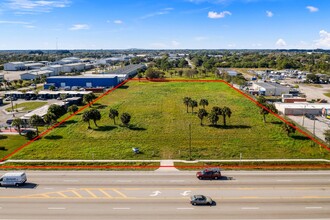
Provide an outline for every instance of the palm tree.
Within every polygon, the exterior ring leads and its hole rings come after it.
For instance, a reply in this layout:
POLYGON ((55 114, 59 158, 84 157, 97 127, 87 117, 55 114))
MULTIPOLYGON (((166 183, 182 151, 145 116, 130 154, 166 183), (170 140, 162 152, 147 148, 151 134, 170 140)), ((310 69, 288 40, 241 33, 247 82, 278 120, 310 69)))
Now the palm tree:
POLYGON ((55 114, 51 112, 49 112, 45 115, 44 115, 43 119, 45 123, 49 125, 55 122, 56 122, 57 118, 55 114))
POLYGON ((109 115, 109 119, 110 118, 114 120, 114 124, 116 124, 115 119, 115 118, 119 116, 119 114, 117 110, 115 109, 110 109, 109 115))
POLYGON ((264 123, 266 123, 266 115, 267 115, 271 112, 276 113, 277 115, 278 111, 275 106, 274 104, 270 104, 266 103, 265 105, 264 103, 264 108, 261 108, 260 113, 261 115, 262 113, 264 123))
POLYGON ((36 115, 32 115, 29 121, 29 122, 31 125, 36 127, 37 136, 39 135, 38 128, 38 126, 40 126, 44 124, 44 120, 40 116, 35 114, 36 115))
POLYGON ((213 111, 216 115, 220 116, 218 115, 222 115, 222 109, 220 107, 216 106, 215 105, 212 109, 212 113, 213 111))
POLYGON ((197 107, 198 105, 197 101, 191 99, 189 102, 189 105, 192 109, 192 115, 194 112, 193 111, 194 107, 197 107))
POLYGON ((230 118, 232 113, 230 108, 225 106, 225 107, 222 108, 223 123, 226 128, 226 118, 228 115, 228 118, 230 118))
POLYGON ((88 122, 88 129, 91 129, 90 124, 91 117, 90 116, 90 112, 89 111, 85 111, 82 116, 82 120, 85 122, 88 122))
POLYGON ((199 105, 203 106, 204 110, 206 105, 207 107, 208 105, 209 104, 207 99, 201 99, 199 103, 199 105))
POLYGON ((214 112, 212 111, 208 116, 209 121, 213 124, 211 125, 216 125, 219 119, 218 115, 214 112))
POLYGON ((91 119, 93 120, 96 127, 98 127, 98 124, 97 126, 96 121, 101 119, 101 115, 99 111, 100 110, 94 109, 92 109, 88 112, 90 112, 90 119, 91 119))
POLYGON ((184 97, 183 102, 186 106, 187 108, 187 114, 188 112, 189 103, 191 99, 190 97, 184 97))
POLYGON ((130 114, 129 114, 125 112, 125 113, 122 114, 120 118, 122 122, 125 126, 128 126, 129 122, 130 122, 131 118, 130 114))
POLYGON ((203 121, 202 123, 204 116, 205 118, 208 114, 206 110, 204 109, 199 109, 198 114, 198 116, 201 121, 201 126, 203 126, 203 121))
POLYGON ((21 126, 23 123, 22 119, 18 118, 15 118, 12 122, 12 126, 18 127, 17 128, 17 129, 19 133, 20 136, 21 134, 21 126))

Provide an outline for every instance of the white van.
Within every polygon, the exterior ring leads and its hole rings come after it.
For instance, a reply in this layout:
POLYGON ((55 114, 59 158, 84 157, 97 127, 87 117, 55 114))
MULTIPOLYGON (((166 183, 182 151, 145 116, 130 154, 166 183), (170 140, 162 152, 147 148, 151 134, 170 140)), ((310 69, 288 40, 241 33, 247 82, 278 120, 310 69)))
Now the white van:
POLYGON ((0 186, 16 186, 23 185, 27 180, 26 174, 23 172, 9 172, 11 173, 7 173, 2 176, 1 175, 0 182, 0 186))

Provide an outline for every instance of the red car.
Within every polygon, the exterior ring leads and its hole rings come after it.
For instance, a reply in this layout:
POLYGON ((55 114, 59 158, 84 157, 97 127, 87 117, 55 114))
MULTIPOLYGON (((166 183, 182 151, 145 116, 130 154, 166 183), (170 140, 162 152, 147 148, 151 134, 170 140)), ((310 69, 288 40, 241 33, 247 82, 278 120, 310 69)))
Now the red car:
POLYGON ((221 178, 221 172, 219 168, 207 168, 203 170, 196 173, 196 177, 201 180, 204 179, 214 179, 216 180, 221 178))

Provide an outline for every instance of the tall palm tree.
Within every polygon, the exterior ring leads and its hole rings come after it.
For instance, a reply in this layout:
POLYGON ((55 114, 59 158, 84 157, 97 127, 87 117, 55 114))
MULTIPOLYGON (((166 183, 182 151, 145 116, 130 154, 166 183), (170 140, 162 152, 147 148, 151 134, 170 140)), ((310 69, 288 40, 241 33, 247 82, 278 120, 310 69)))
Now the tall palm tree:
POLYGON ((285 132, 286 132, 289 137, 291 133, 295 133, 296 129, 295 126, 297 126, 293 123, 290 123, 294 126, 290 126, 289 124, 285 123, 283 123, 282 127, 285 132))
POLYGON ((220 107, 216 106, 215 105, 212 109, 212 113, 213 111, 216 115, 220 116, 218 115, 222 115, 222 109, 220 107))
POLYGON ((18 118, 15 118, 12 122, 12 126, 18 127, 17 128, 17 129, 19 133, 20 136, 21 134, 21 127, 23 123, 22 119, 18 118))
POLYGON ((198 114, 198 116, 201 121, 201 126, 203 126, 203 118, 207 116, 208 114, 206 110, 204 109, 199 109, 198 114))
POLYGON ((230 108, 225 106, 225 107, 222 108, 223 123, 226 128, 226 118, 228 115, 228 118, 230 118, 232 113, 230 108))
POLYGON ((110 109, 109 115, 109 119, 110 118, 114 120, 114 124, 116 124, 115 119, 117 116, 118 118, 119 112, 115 109, 110 109))
POLYGON ((219 119, 218 115, 214 112, 212 111, 209 115, 208 113, 208 117, 209 121, 213 124, 211 125, 216 125, 219 119))
POLYGON ((120 118, 122 122, 125 126, 128 126, 129 122, 130 122, 131 118, 130 114, 129 114, 125 112, 121 115, 121 117, 120 118))
POLYGON ((187 112, 188 114, 189 101, 190 103, 191 98, 189 97, 184 97, 183 99, 183 103, 186 105, 187 109, 186 113, 187 112))
POLYGON ((192 115, 194 113, 193 109, 196 107, 198 107, 198 105, 197 101, 191 99, 189 102, 189 105, 192 109, 192 115))
POLYGON ((38 126, 42 126, 44 124, 44 120, 40 116, 35 114, 36 115, 32 115, 29 121, 29 123, 33 126, 35 126, 37 134, 37 136, 39 135, 38 128, 38 126))
POLYGON ((208 105, 209 104, 207 99, 201 99, 199 103, 199 105, 203 106, 204 110, 206 105, 207 107, 208 105))

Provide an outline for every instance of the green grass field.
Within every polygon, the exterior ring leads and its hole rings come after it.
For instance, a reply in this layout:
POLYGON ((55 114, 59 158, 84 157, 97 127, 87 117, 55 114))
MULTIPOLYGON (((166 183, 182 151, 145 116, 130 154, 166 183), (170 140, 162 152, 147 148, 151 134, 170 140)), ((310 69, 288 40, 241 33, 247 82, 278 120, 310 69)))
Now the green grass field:
POLYGON ((281 121, 272 115, 267 115, 267 123, 264 123, 256 105, 223 83, 209 83, 201 82, 195 83, 173 82, 169 83, 161 82, 145 82, 131 81, 124 86, 111 93, 100 100, 92 107, 99 109, 102 115, 97 127, 91 122, 92 129, 87 129, 87 123, 82 121, 82 113, 72 117, 60 127, 54 130, 46 136, 30 145, 15 155, 10 159, 171 159, 189 159, 191 149, 192 159, 239 159, 241 153, 244 159, 285 158, 330 158, 329 152, 318 146, 313 146, 309 139, 297 133, 289 137, 284 132, 281 127, 281 121), (232 108, 232 117, 227 122, 228 128, 223 128, 221 117, 217 127, 212 127, 206 118, 202 127, 200 121, 196 114, 199 108, 195 108, 195 113, 186 113, 186 108, 182 101, 185 95, 198 101, 202 98, 209 100, 208 112, 215 106, 232 108), (110 107, 118 109, 119 113, 128 112, 132 116, 130 128, 121 126, 120 119, 116 119, 116 126, 108 116, 110 107), (139 147, 142 153, 134 155, 131 147, 139 147), (190 137, 189 124, 191 124, 191 146, 190 137))
MULTIPOLYGON (((43 106, 47 104, 47 102, 23 102, 25 103, 16 104, 13 106, 14 110, 19 109, 19 111, 29 111, 34 110, 43 106)), ((6 111, 10 112, 12 111, 12 107, 11 106, 7 108, 6 107, 6 111)))

